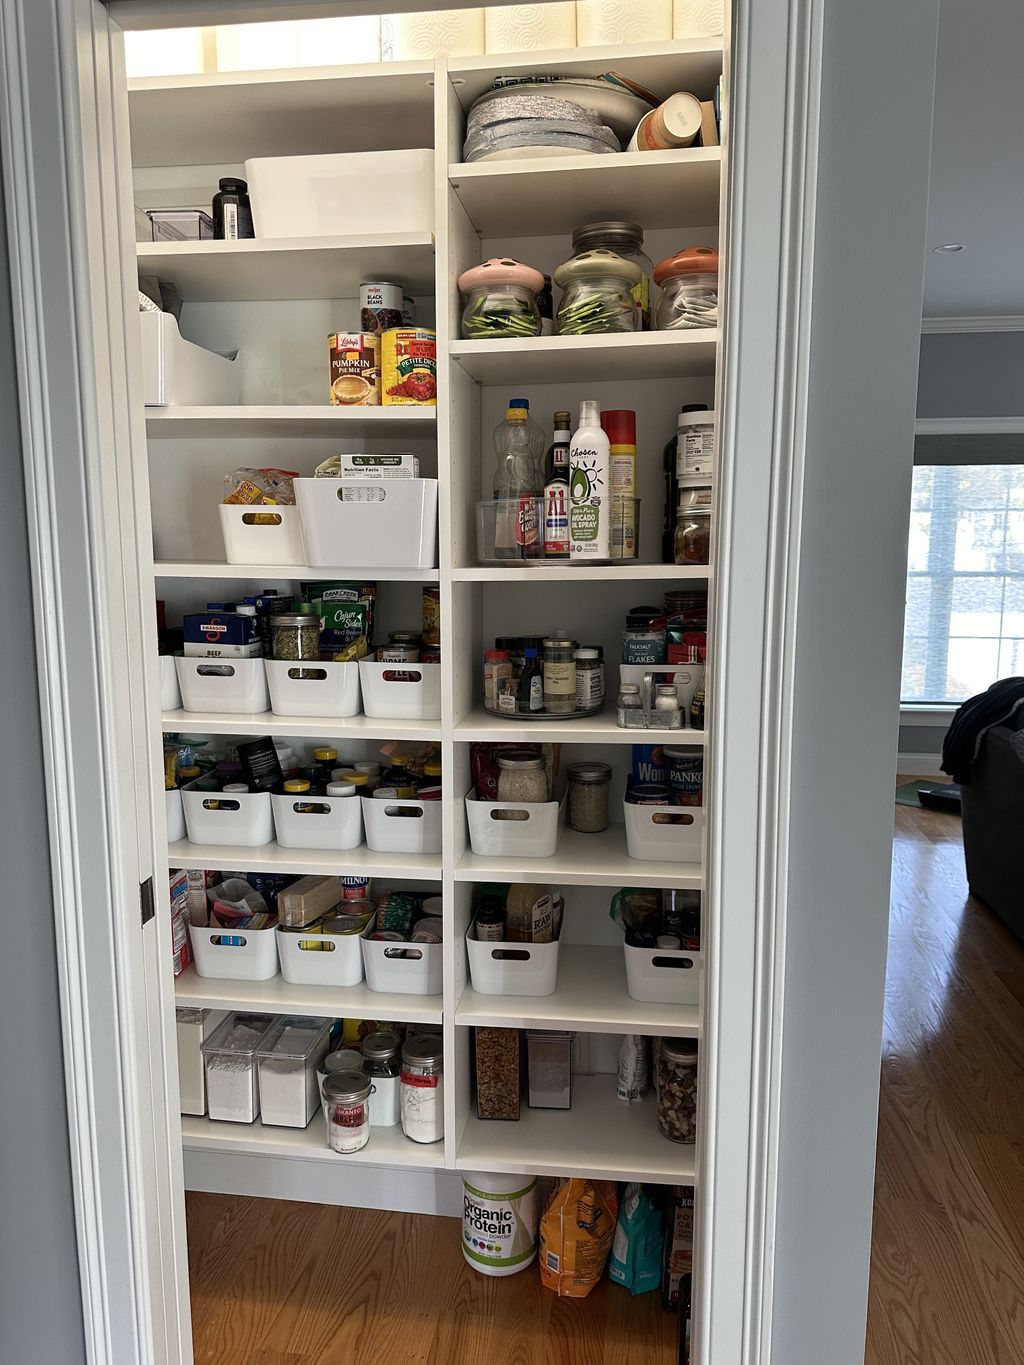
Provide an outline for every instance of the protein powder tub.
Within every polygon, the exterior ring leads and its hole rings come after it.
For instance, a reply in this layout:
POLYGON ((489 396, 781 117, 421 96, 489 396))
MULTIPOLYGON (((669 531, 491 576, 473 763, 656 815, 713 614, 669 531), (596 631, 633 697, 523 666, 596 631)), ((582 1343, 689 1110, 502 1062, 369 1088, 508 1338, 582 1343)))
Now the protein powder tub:
POLYGON ((468 1263, 482 1274, 499 1277, 515 1274, 532 1263, 536 1256, 539 1209, 536 1179, 513 1175, 478 1173, 468 1173, 464 1176, 463 1225, 463 1254, 468 1263))

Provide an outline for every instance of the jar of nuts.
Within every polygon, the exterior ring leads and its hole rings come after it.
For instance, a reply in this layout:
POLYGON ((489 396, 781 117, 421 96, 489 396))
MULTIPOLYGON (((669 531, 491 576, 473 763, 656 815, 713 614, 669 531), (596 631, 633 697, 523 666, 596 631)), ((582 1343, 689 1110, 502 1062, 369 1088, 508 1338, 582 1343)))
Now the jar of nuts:
POLYGON ((679 1143, 693 1144, 696 1138, 697 1081, 698 1046, 696 1040, 683 1038, 662 1038, 657 1053, 657 1112, 660 1131, 666 1137, 679 1143))
POLYGON ((518 1030, 482 1027, 476 1029, 477 1112, 479 1119, 518 1120, 520 1116, 520 1034, 518 1030))

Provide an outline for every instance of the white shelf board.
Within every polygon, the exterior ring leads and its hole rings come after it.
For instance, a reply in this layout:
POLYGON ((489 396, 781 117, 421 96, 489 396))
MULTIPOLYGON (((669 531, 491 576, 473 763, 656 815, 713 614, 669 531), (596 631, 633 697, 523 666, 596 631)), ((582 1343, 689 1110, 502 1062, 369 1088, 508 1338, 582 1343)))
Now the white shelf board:
POLYGON ((422 61, 131 79, 127 82, 133 166, 240 164, 249 157, 325 153, 383 147, 405 148, 421 134, 432 135, 434 62, 422 61))
POLYGON ((439 742, 441 738, 441 722, 391 719, 379 720, 362 715, 344 719, 319 717, 282 717, 272 712, 240 714, 207 713, 176 710, 163 713, 161 723, 163 731, 189 734, 256 735, 272 735, 284 737, 300 737, 370 739, 406 739, 424 742, 439 742))
POLYGON ((276 566, 231 564, 222 562, 186 561, 155 561, 154 566, 155 578, 220 579, 236 581, 258 581, 262 583, 297 582, 301 580, 367 578, 379 581, 397 581, 423 583, 438 583, 440 572, 436 569, 406 569, 375 566, 365 567, 341 566, 276 566))
POLYGON ((439 1024, 442 1020, 442 997, 374 992, 364 982, 352 987, 330 987, 289 984, 279 975, 267 981, 237 981, 200 977, 193 966, 189 966, 174 982, 175 1002, 178 1007, 225 1009, 334 1018, 384 1019, 439 1024))
POLYGON ((701 890, 703 883, 701 865, 697 863, 634 860, 627 855, 624 824, 613 823, 601 834, 584 834, 568 828, 564 830, 555 854, 548 858, 493 856, 476 855, 468 847, 457 860, 454 876, 457 881, 527 883, 577 885, 673 887, 701 890))
POLYGON ((667 744, 683 746, 705 746, 707 733, 703 730, 625 729, 617 726, 614 707, 594 717, 580 721, 560 722, 556 720, 518 722, 513 718, 506 719, 480 708, 475 709, 455 727, 455 741, 460 742, 548 742, 572 744, 667 744))
POLYGON ((453 580, 457 582, 565 582, 583 584, 593 581, 623 582, 638 581, 685 581, 703 584, 710 582, 711 568, 705 565, 676 565, 635 563, 631 562, 589 566, 567 563, 537 561, 529 563, 485 567, 479 566, 458 567, 453 570, 453 580))
POLYGON ((138 273, 174 282, 185 301, 231 301, 357 298, 360 283, 368 279, 400 279, 413 294, 434 293, 434 245, 432 233, 382 233, 363 236, 312 237, 231 241, 148 242, 137 243, 138 273))
POLYGON ((627 993, 623 949, 563 943, 560 948, 557 986, 553 995, 538 997, 481 994, 467 984, 456 1009, 456 1024, 513 1028, 570 1029, 585 1032, 625 1032, 653 1035, 698 1037, 700 1033, 700 1011, 697 1005, 652 1004, 634 1000, 627 993))
POLYGON ((393 407, 340 407, 307 405, 247 406, 227 406, 146 408, 146 429, 148 438, 201 438, 260 437, 285 438, 388 435, 423 428, 425 433, 436 428, 436 407, 397 406, 393 407))
POLYGON ((284 849, 275 842, 252 848, 229 845, 199 845, 183 840, 168 845, 168 866, 172 868, 222 869, 316 875, 362 875, 414 880, 440 881, 441 875, 441 855, 376 853, 364 846, 348 851, 284 849))
POLYGON ((673 1143, 658 1131, 653 1093, 641 1104, 629 1105, 616 1101, 614 1076, 574 1076, 570 1110, 530 1109, 524 1097, 519 1121, 481 1121, 471 1113, 457 1147, 456 1168, 462 1170, 499 1171, 511 1174, 591 1176, 595 1178, 695 1184, 695 1146, 673 1143))
POLYGON ((680 332, 656 332, 582 336, 558 336, 512 339, 454 341, 449 353, 475 379, 486 384, 514 385, 518 383, 550 384, 611 380, 705 377, 714 376, 719 329, 709 328, 680 332))
POLYGON ((541 221, 548 233, 568 233, 581 223, 622 218, 642 223, 645 229, 701 227, 717 224, 719 217, 721 149, 700 147, 649 153, 641 152, 451 164, 448 178, 477 231, 484 237, 534 236, 541 221))
POLYGON ((200 1151, 334 1162, 346 1166, 356 1164, 364 1166, 441 1169, 444 1165, 444 1143, 420 1144, 406 1139, 399 1125, 386 1128, 372 1128, 369 1143, 359 1153, 344 1155, 334 1153, 327 1145, 323 1114, 315 1114, 306 1130, 263 1126, 259 1119, 250 1125, 211 1120, 207 1118, 181 1115, 183 1148, 187 1151, 200 1151))

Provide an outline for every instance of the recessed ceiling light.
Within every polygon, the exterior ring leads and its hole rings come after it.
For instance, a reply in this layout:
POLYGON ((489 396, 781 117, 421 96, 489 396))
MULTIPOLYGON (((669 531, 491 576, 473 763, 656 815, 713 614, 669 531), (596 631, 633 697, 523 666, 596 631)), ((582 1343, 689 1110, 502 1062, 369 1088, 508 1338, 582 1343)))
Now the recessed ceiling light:
POLYGON ((965 249, 963 244, 957 243, 950 243, 939 245, 933 248, 933 252, 937 254, 952 254, 957 253, 965 249))

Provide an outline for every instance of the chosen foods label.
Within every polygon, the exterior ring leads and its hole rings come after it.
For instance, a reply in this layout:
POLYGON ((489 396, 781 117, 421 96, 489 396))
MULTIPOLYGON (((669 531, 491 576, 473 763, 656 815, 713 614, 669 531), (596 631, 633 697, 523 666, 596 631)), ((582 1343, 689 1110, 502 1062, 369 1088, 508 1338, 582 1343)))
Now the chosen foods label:
POLYGON ((467 1257, 485 1267, 511 1266, 528 1262, 535 1252, 538 1217, 538 1201, 536 1180, 513 1193, 497 1195, 480 1191, 464 1180, 463 1236, 464 1250, 467 1257))

